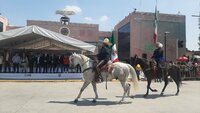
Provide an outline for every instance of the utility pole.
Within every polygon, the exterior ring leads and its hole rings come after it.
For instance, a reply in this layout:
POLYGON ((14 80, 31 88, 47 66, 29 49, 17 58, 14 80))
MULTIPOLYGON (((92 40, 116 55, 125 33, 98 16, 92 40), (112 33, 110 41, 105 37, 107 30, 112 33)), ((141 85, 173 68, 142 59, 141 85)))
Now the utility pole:
POLYGON ((199 11, 199 15, 192 15, 192 17, 197 17, 198 19, 199 25, 198 23, 199 29, 199 38, 198 36, 199 40, 198 44, 199 46, 199 51, 200 49, 200 13, 199 11))
POLYGON ((167 61, 167 46, 166 48, 167 44, 167 34, 171 33, 167 31, 164 33, 164 49, 165 57, 165 61, 167 61))

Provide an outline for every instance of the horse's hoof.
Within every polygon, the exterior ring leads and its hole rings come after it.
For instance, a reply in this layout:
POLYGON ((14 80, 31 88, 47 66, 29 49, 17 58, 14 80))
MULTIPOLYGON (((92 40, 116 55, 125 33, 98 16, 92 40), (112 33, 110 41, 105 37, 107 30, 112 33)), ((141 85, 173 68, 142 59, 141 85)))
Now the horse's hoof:
POLYGON ((147 96, 147 94, 146 94, 142 97, 146 98, 147 96))
POLYGON ((163 91, 160 95, 161 96, 165 95, 164 94, 163 91))
POLYGON ((97 102, 96 99, 93 99, 92 103, 96 103, 97 102))
POLYGON ((76 99, 75 98, 74 103, 77 103, 78 101, 78 99, 76 99))
POLYGON ((118 104, 122 104, 122 101, 119 101, 118 104))
POLYGON ((134 99, 134 96, 132 95, 128 97, 130 97, 130 98, 134 99))
POLYGON ((157 92, 159 91, 155 89, 153 90, 151 91, 153 92, 157 92))
POLYGON ((176 93, 175 96, 178 96, 179 94, 180 93, 176 93))

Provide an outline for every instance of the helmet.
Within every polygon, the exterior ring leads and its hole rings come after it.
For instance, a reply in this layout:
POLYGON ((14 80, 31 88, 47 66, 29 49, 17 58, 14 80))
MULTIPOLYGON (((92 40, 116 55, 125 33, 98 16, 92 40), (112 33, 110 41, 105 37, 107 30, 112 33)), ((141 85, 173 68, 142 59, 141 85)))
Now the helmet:
POLYGON ((110 39, 106 38, 103 40, 103 43, 109 46, 113 44, 108 40, 110 39))
POLYGON ((140 64, 137 64, 136 66, 136 70, 139 70, 137 71, 141 70, 141 68, 140 64))
POLYGON ((157 42, 156 45, 157 48, 162 48, 163 46, 163 44, 159 42, 157 42))

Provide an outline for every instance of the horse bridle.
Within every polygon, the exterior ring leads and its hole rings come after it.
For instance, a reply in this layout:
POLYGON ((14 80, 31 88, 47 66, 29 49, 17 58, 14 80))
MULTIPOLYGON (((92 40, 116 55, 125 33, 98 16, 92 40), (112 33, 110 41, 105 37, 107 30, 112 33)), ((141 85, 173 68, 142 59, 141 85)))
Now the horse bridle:
MULTIPOLYGON (((81 66, 83 66, 88 62, 91 60, 89 58, 88 60, 84 62, 81 66)), ((82 55, 79 55, 83 61, 84 61, 84 57, 83 59, 82 55)))
MULTIPOLYGON (((92 61, 94 60, 89 59, 87 60, 80 66, 84 66, 87 62, 92 61)), ((85 69, 84 68, 83 73, 86 71, 90 69, 93 69, 95 67, 89 67, 85 69)), ((83 61, 84 59, 82 55, 78 55, 80 56, 83 61)))

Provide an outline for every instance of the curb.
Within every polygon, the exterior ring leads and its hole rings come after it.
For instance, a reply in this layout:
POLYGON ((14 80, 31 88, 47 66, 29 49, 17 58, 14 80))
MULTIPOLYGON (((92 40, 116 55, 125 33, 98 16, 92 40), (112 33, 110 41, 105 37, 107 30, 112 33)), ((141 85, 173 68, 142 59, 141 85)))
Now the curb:
POLYGON ((23 82, 27 83, 32 82, 82 82, 82 80, 0 80, 0 84, 2 82, 23 82))
MULTIPOLYGON (((20 83, 21 82, 25 83, 38 82, 83 82, 83 80, 79 79, 81 80, 74 80, 70 79, 72 80, 0 80, 0 84, 2 82, 13 82, 20 83)), ((111 81, 107 81, 110 82, 120 82, 117 80, 113 80, 111 81)), ((127 81, 130 82, 132 81, 127 81)), ((141 80, 140 82, 142 82, 141 80)), ((105 82, 105 81, 104 80, 104 82, 105 82)))

